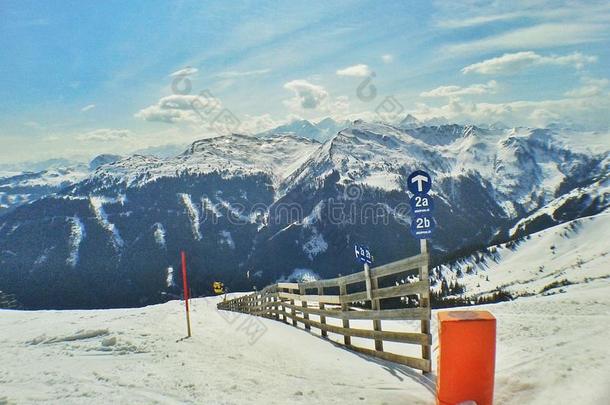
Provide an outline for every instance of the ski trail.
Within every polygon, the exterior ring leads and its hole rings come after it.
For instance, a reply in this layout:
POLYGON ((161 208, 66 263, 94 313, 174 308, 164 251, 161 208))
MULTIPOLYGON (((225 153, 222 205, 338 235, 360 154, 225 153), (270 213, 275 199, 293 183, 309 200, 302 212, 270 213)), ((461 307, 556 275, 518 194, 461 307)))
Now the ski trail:
POLYGON ((124 242, 119 232, 118 228, 114 224, 109 221, 108 217, 103 208, 103 204, 107 201, 102 197, 91 196, 89 199, 93 211, 96 218, 102 227, 112 235, 112 241, 114 248, 118 251, 124 246, 124 242))
POLYGON ((86 235, 85 227, 81 220, 76 216, 69 219, 71 225, 71 229, 69 239, 70 252, 66 261, 67 264, 74 268, 78 264, 79 256, 79 251, 80 245, 82 241, 86 235))
POLYGON ((192 200, 190 195, 185 193, 180 193, 179 195, 187 210, 188 217, 191 224, 191 229, 195 240, 201 240, 202 236, 199 223, 200 223, 200 217, 199 212, 197 208, 194 204, 192 200))

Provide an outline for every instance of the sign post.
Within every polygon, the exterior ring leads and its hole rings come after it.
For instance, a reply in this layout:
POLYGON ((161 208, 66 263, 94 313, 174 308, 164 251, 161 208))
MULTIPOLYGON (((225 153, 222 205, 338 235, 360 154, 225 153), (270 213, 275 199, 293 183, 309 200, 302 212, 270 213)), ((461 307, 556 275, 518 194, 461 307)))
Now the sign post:
MULTIPOLYGON (((358 260, 363 263, 364 267, 365 281, 366 286, 367 300, 371 300, 371 310, 380 310, 380 299, 378 298, 374 299, 371 292, 378 289, 378 279, 372 277, 370 267, 373 261, 373 257, 368 247, 361 245, 354 245, 355 255, 358 260)), ((375 339, 375 350, 379 351, 383 351, 383 341, 380 339, 375 339)), ((381 332, 381 320, 373 320, 373 329, 377 332, 381 332)), ((349 344, 350 341, 346 340, 346 344, 349 344)))
POLYGON ((364 246, 355 245, 354 247, 355 251, 355 255, 357 259, 358 259, 363 263, 364 267, 365 279, 367 295, 367 299, 372 301, 372 289, 370 269, 369 265, 372 264, 372 256, 369 249, 364 246))
POLYGON ((189 294, 187 274, 186 265, 186 256, 184 251, 181 252, 182 270, 183 286, 184 294, 183 292, 184 298, 186 311, 187 329, 187 337, 191 338, 191 326, 190 322, 189 303, 189 294))
POLYGON ((364 264, 365 282, 366 286, 367 298, 368 300, 372 300, 372 288, 371 281, 370 268, 367 262, 364 264))
MULTIPOLYGON (((407 188, 412 194, 410 201, 412 215, 411 232, 414 237, 420 240, 420 251, 422 255, 428 255, 427 238, 431 237, 435 227, 435 222, 432 216, 434 205, 432 197, 428 194, 430 191, 432 183, 430 175, 423 171, 417 170, 410 174, 407 180, 407 188)), ((419 270, 419 276, 421 281, 429 279, 427 260, 426 264, 422 265, 419 270)), ((429 291, 420 297, 420 307, 429 309, 430 303, 429 291)), ((421 320, 421 332, 424 334, 430 334, 430 320, 421 320)), ((427 360, 431 360, 431 351, 429 345, 422 345, 422 357, 427 360)))

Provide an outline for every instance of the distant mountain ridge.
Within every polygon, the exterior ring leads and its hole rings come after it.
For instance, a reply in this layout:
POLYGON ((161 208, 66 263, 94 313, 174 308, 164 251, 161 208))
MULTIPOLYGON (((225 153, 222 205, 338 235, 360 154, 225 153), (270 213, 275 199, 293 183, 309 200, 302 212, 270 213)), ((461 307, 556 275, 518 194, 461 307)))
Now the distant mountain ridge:
POLYGON ((134 306, 164 301, 168 295, 167 267, 179 268, 179 251, 188 251, 194 294, 211 293, 211 280, 221 280, 234 291, 263 285, 298 273, 331 277, 359 269, 352 257, 353 243, 369 243, 379 265, 418 252, 418 242, 410 236, 406 176, 415 169, 427 170, 432 176, 437 230, 431 241, 436 259, 468 247, 510 238, 515 229, 537 229, 522 222, 551 206, 566 207, 547 226, 605 210, 610 200, 605 184, 609 175, 607 153, 576 152, 556 130, 520 128, 509 129, 450 124, 410 128, 356 120, 323 142, 293 132, 284 135, 285 128, 263 136, 230 135, 198 140, 179 155, 164 159, 136 154, 102 165, 83 179, 0 217, 0 290, 16 295, 24 306, 32 308, 60 308, 134 306))
POLYGON ((92 172, 101 166, 119 160, 122 156, 109 154, 103 154, 95 157, 88 165, 66 159, 52 159, 40 162, 26 163, 14 166, 14 168, 27 167, 31 170, 14 173, 4 177, 0 176, 0 216, 20 206, 59 192, 64 188, 84 180, 92 172))
POLYGON ((281 125, 273 129, 259 133, 255 136, 264 137, 273 137, 289 135, 314 140, 320 142, 325 142, 342 129, 346 128, 350 125, 349 121, 338 122, 330 118, 326 118, 316 123, 306 120, 295 120, 289 123, 281 125))

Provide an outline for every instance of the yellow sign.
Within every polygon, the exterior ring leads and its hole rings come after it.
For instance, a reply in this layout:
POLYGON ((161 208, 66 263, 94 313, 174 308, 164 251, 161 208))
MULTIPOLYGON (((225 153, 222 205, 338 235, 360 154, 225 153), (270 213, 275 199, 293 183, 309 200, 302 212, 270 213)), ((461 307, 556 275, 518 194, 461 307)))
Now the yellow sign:
POLYGON ((214 282, 213 283, 213 289, 215 294, 223 294, 224 292, 224 284, 221 282, 216 281, 214 282))

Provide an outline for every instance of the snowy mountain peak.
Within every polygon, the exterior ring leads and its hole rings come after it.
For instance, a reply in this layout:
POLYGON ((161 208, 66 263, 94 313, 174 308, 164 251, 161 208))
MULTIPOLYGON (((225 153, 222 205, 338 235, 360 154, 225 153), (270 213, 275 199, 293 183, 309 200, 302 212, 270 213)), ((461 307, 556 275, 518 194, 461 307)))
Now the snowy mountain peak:
POLYGON ((293 121, 270 130, 257 134, 258 137, 271 137, 286 136, 286 135, 304 138, 323 142, 329 139, 340 130, 348 126, 349 122, 343 122, 339 123, 328 117, 316 123, 303 119, 293 121))
POLYGON ((99 167, 105 164, 112 163, 113 163, 121 159, 121 155, 107 154, 103 154, 96 156, 94 159, 93 158, 89 164, 89 170, 94 171, 99 167))
POLYGON ((411 128, 416 128, 422 126, 422 123, 417 118, 410 114, 409 114, 397 125, 401 128, 406 128, 404 129, 411 128))
POLYGON ((337 128, 341 126, 345 126, 346 127, 350 125, 349 121, 346 121, 338 122, 333 119, 329 117, 328 117, 319 121, 316 125, 318 128, 335 130, 337 128))
POLYGON ((163 159, 151 156, 134 155, 100 167, 89 180, 89 183, 103 184, 108 186, 113 184, 131 186, 141 186, 147 183, 161 178, 174 177, 184 174, 202 175, 216 172, 228 177, 249 174, 263 173, 269 175, 278 184, 308 158, 313 151, 321 146, 317 141, 287 135, 279 137, 267 138, 238 134, 221 136, 202 139, 194 142, 181 154, 173 158, 163 159))

